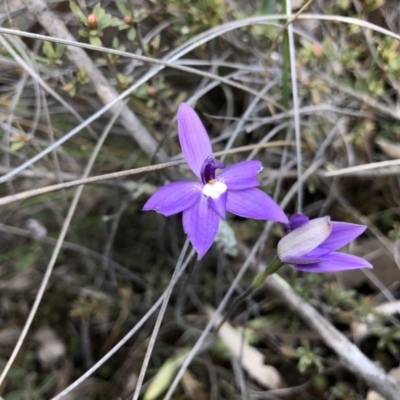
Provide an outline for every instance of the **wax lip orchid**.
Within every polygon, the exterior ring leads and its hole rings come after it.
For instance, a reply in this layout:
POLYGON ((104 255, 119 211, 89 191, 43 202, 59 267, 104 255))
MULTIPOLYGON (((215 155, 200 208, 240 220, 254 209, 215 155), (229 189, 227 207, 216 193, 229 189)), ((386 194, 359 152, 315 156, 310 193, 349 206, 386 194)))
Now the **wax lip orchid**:
POLYGON ((343 222, 331 221, 329 216, 310 220, 304 215, 298 213, 291 218, 287 226, 288 234, 282 238, 278 244, 277 251, 277 255, 280 261, 298 270, 319 273, 335 272, 352 269, 365 268, 373 268, 370 263, 359 257, 335 251, 349 243, 365 231, 367 226, 343 222))
POLYGON ((178 134, 183 154, 189 166, 193 172, 200 180, 195 182, 184 181, 172 182, 158 189, 150 198, 143 207, 144 211, 153 210, 166 216, 183 212, 183 222, 184 230, 198 254, 199 259, 205 254, 212 244, 218 231, 220 217, 226 219, 226 210, 241 217, 275 221, 287 223, 288 219, 282 210, 267 194, 256 188, 260 183, 256 176, 262 168, 261 161, 246 161, 235 164, 218 175, 215 172, 220 169, 225 169, 225 164, 213 157, 211 144, 206 131, 200 119, 192 108, 187 104, 181 103, 178 110, 178 134))

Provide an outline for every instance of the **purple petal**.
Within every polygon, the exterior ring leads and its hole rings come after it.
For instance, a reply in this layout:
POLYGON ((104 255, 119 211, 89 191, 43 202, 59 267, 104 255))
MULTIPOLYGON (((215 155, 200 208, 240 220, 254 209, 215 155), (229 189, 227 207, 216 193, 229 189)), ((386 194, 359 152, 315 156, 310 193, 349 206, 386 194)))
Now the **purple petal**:
POLYGON ((226 207, 228 211, 241 217, 275 221, 287 223, 288 219, 282 209, 265 193, 258 189, 254 188, 237 191, 230 191, 228 186, 228 193, 226 207))
POLYGON ((290 232, 293 230, 298 228, 303 225, 310 220, 309 219, 307 216, 306 216, 300 213, 295 213, 290 219, 288 224, 287 225, 288 232, 290 232))
POLYGON ((201 259, 211 246, 218 231, 219 223, 219 217, 209 205, 206 198, 202 196, 200 201, 198 202, 192 207, 183 212, 183 222, 184 230, 192 244, 198 253, 198 259, 201 259))
POLYGON ((212 147, 206 131, 200 119, 193 109, 187 103, 181 103, 178 110, 178 129, 179 139, 183 154, 191 170, 200 178, 200 173, 202 165, 207 158, 212 155, 212 147))
POLYGON ((325 261, 319 263, 306 265, 290 265, 295 269, 307 272, 322 273, 337 272, 347 270, 363 268, 372 268, 371 264, 365 260, 359 257, 352 255, 336 252, 334 252, 327 255, 325 261))
POLYGON ((277 248, 277 252, 279 259, 283 262, 288 262, 285 260, 295 257, 300 257, 305 255, 319 246, 331 233, 331 226, 330 217, 322 217, 309 221, 285 236, 279 241, 277 248))
POLYGON ((334 222, 331 222, 332 226, 332 230, 331 234, 320 246, 321 249, 328 249, 332 251, 339 249, 351 242, 365 231, 367 227, 363 225, 349 223, 332 221, 334 222))
POLYGON ((142 209, 143 211, 154 210, 159 213, 169 216, 184 211, 192 206, 199 201, 202 195, 202 185, 197 182, 183 182, 178 181, 166 185, 160 188, 151 196, 142 209))
POLYGON ((221 218, 225 219, 226 217, 226 207, 227 195, 227 191, 223 192, 218 198, 214 199, 212 197, 208 197, 208 202, 210 206, 221 218))
POLYGON ((221 173, 217 176, 217 180, 223 182, 227 185, 229 190, 241 190, 255 187, 260 185, 260 182, 258 180, 257 175, 262 169, 262 165, 260 161, 245 161, 233 165, 221 173))

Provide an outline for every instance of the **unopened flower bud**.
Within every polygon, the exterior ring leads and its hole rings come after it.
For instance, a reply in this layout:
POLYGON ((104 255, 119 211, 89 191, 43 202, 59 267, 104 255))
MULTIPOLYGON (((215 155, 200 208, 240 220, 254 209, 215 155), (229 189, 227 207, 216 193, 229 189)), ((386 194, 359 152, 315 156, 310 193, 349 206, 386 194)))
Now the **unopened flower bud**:
POLYGON ((125 15, 123 19, 126 24, 130 24, 129 25, 133 23, 133 19, 132 16, 128 15, 125 15))
POLYGON ((97 29, 98 27, 98 17, 94 14, 89 14, 89 16, 87 18, 87 24, 90 29, 97 29))
POLYGON ((321 45, 317 43, 314 43, 312 46, 312 50, 314 54, 317 58, 320 58, 323 54, 323 50, 321 45))
POLYGON ((154 86, 149 86, 148 91, 148 95, 151 96, 155 96, 157 90, 156 89, 154 86))

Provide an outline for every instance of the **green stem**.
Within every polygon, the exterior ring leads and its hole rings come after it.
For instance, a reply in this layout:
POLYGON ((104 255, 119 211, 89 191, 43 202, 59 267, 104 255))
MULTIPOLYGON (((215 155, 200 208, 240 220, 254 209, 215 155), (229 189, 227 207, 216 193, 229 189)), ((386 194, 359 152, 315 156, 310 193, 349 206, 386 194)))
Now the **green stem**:
POLYGON ((275 255, 270 264, 266 267, 264 271, 260 272, 256 277, 251 285, 250 289, 254 290, 260 287, 264 283, 268 276, 272 275, 273 274, 279 270, 284 264, 281 262, 277 256, 276 257, 275 255))

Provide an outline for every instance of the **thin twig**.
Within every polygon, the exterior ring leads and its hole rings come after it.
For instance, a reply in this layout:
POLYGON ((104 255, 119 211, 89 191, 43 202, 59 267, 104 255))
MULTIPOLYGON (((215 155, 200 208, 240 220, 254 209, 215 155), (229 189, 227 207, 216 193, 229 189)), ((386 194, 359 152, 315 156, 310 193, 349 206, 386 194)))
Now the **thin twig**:
POLYGON ((344 168, 333 171, 326 172, 324 175, 326 177, 331 177, 344 175, 358 173, 375 169, 383 168, 388 167, 400 166, 400 159, 392 160, 378 162, 368 163, 368 164, 349 167, 344 168))
MULTIPOLYGON (((185 164, 186 160, 178 160, 159 164, 111 173, 93 177, 80 179, 72 181, 31 190, 20 193, 7 196, 0 198, 0 206, 14 202, 27 199, 32 197, 82 185, 95 183, 118 178, 161 170, 169 167, 185 164)), ((214 155, 217 156, 224 154, 232 154, 249 151, 254 149, 269 148, 283 146, 294 146, 295 142, 285 141, 276 141, 274 142, 244 146, 229 150, 215 152, 214 155)))
POLYGON ((166 290, 166 293, 164 298, 150 339, 142 366, 136 383, 136 387, 133 396, 132 400, 137 400, 140 394, 141 389, 144 378, 150 359, 152 352, 154 348, 160 327, 165 314, 166 309, 173 289, 180 275, 180 271, 182 268, 183 261, 190 243, 188 238, 186 239, 170 282, 166 290))
MULTIPOLYGON (((303 204, 303 189, 302 166, 301 136, 300 125, 299 101, 297 84, 296 61, 293 27, 293 24, 288 24, 289 57, 290 57, 290 68, 292 87, 292 95, 294 119, 294 123, 296 146, 297 177, 298 184, 297 195, 297 208, 298 212, 302 212, 303 204)), ((287 13, 290 18, 291 15, 291 0, 284 0, 286 3, 287 13)), ((305 10, 311 4, 312 0, 309 0, 299 11, 296 15, 299 16, 301 12, 305 10)))

